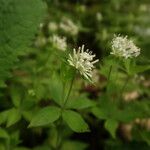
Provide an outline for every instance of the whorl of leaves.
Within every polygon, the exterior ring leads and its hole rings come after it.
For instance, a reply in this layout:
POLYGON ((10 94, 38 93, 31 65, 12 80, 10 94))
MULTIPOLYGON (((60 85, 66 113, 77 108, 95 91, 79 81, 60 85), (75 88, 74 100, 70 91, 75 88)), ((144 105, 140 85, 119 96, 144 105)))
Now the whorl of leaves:
POLYGON ((43 17, 45 6, 42 1, 43 0, 0 0, 0 80, 1 82, 9 76, 9 71, 13 66, 14 63, 17 59, 17 55, 31 44, 32 40, 43 17))

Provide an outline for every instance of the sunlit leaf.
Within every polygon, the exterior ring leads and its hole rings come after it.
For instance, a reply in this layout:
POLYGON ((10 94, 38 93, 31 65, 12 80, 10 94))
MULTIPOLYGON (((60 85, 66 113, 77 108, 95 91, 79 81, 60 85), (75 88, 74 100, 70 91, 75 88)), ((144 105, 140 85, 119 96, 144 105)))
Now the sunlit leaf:
POLYGON ((89 130, 88 124, 86 123, 80 114, 74 111, 68 110, 67 110, 63 112, 63 118, 64 120, 71 129, 76 132, 88 132, 89 130))
POLYGON ((117 137, 116 136, 116 130, 118 126, 118 122, 115 120, 110 119, 106 120, 105 124, 105 128, 109 131, 113 138, 117 137))
POLYGON ((29 127, 33 127, 44 126, 54 122, 55 121, 60 117, 60 108, 52 106, 48 106, 48 107, 43 108, 36 114, 35 115, 32 119, 30 124, 29 127))

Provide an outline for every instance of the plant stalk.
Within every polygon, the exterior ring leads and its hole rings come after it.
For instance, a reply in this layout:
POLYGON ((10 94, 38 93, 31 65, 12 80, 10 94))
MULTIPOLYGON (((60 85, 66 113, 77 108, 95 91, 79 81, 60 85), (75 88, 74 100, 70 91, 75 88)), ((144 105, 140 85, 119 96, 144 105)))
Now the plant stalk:
POLYGON ((70 96, 73 85, 73 84, 75 77, 76 76, 74 76, 71 81, 68 93, 64 101, 63 108, 65 107, 68 101, 69 97, 70 96))
POLYGON ((121 100, 121 98, 124 92, 127 85, 129 81, 130 77, 128 76, 124 83, 120 92, 119 100, 121 100))
POLYGON ((67 94, 66 98, 63 99, 65 99, 61 109, 61 112, 60 121, 57 127, 57 133, 56 148, 54 149, 59 150, 60 150, 61 145, 62 141, 61 138, 63 130, 61 129, 63 121, 62 118, 62 111, 64 110, 69 98, 69 96, 70 96, 73 85, 73 83, 75 78, 76 72, 72 79, 70 85, 69 90, 67 94))
POLYGON ((107 94, 108 92, 108 88, 110 83, 110 79, 112 71, 112 64, 109 69, 108 78, 106 90, 107 94))

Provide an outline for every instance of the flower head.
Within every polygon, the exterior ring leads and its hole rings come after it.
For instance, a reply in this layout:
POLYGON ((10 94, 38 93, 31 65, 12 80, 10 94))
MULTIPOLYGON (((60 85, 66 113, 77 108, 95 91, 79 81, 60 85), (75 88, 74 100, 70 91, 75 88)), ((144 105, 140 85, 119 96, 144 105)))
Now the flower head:
POLYGON ((55 47, 60 50, 65 51, 67 47, 66 38, 64 37, 60 37, 57 35, 53 35, 52 39, 51 37, 50 40, 54 46, 55 47))
POLYGON ((140 49, 134 44, 132 40, 127 39, 127 36, 123 37, 124 36, 115 36, 112 41, 112 51, 113 52, 109 53, 119 57, 124 57, 125 59, 129 58, 138 57, 136 56, 140 55, 140 49))
POLYGON ((77 69, 80 73, 82 75, 87 79, 90 81, 91 81, 92 77, 92 72, 95 67, 94 66, 95 63, 98 62, 98 59, 94 61, 93 62, 93 57, 94 59, 95 55, 92 55, 92 52, 88 50, 84 51, 84 46, 83 44, 81 48, 80 46, 76 52, 76 49, 73 49, 73 55, 69 54, 69 58, 68 60, 69 64, 77 69))
POLYGON ((66 32, 71 34, 72 35, 77 35, 78 33, 78 27, 75 23, 74 25, 74 22, 71 22, 73 21, 65 17, 61 20, 63 21, 60 23, 60 28, 66 32))
POLYGON ((49 31, 53 31, 54 33, 58 28, 58 26, 56 22, 49 22, 48 27, 49 31))
POLYGON ((97 11, 96 16, 97 21, 102 21, 103 17, 101 13, 99 11, 98 13, 97 11))

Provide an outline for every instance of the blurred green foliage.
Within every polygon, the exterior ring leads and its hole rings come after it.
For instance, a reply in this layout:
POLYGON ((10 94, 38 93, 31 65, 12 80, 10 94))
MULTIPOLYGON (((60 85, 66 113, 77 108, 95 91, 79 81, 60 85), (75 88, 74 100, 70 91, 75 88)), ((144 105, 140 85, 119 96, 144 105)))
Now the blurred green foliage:
POLYGON ((150 55, 149 51, 150 43, 150 0, 83 0, 44 0, 46 1, 38 0, 0 0, 0 93, 0 150, 59 150, 81 150, 88 149, 92 150, 107 149, 116 149, 120 150, 125 149, 143 149, 148 150, 150 147, 150 128, 149 119, 150 115, 149 111, 150 107, 150 80, 149 75, 150 71, 150 55), (68 53, 71 53, 73 48, 76 48, 82 44, 86 44, 84 45, 98 55, 95 56, 100 59, 96 72, 93 78, 97 82, 93 85, 87 82, 85 83, 82 78, 77 75, 69 98, 67 98, 67 93, 72 78, 75 74, 75 70, 69 66, 67 61, 68 53), (111 49, 111 40, 115 34, 128 35, 141 49, 141 55, 131 62, 125 61, 109 56, 111 49), (67 48, 65 52, 60 50, 57 44, 53 40, 54 35, 66 38, 67 48), (68 101, 65 105, 66 98, 68 101), (112 69, 109 77, 110 69, 112 69), (128 81, 127 85, 124 84, 128 81))

